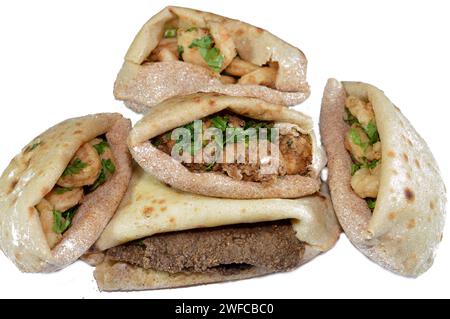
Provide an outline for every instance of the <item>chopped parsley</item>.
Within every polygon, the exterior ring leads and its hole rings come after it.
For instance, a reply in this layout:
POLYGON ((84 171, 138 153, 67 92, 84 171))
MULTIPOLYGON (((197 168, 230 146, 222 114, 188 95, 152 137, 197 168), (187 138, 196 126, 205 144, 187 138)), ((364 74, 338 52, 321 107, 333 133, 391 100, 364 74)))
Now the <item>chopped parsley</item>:
POLYGON ((180 45, 178 45, 177 50, 178 54, 178 58, 181 60, 182 60, 182 56, 184 52, 184 47, 180 45))
POLYGON ((199 29, 196 27, 191 27, 187 29, 186 32, 191 32, 196 31, 199 29))
POLYGON ((78 208, 78 206, 76 206, 64 212, 60 212, 56 210, 53 210, 54 223, 52 228, 53 232, 58 233, 56 234, 61 234, 67 230, 71 225, 72 224, 72 220, 78 208))
POLYGON ((348 108, 345 108, 346 113, 346 117, 344 119, 350 126, 354 124, 358 124, 359 126, 359 123, 356 117, 352 115, 348 108))
POLYGON ((204 49, 208 49, 212 48, 213 44, 213 42, 212 38, 208 35, 198 39, 194 39, 190 45, 189 48, 195 48, 193 47, 204 49))
POLYGON ((369 146, 368 143, 363 143, 359 134, 355 128, 351 128, 350 131, 350 137, 352 141, 355 145, 359 146, 364 150, 362 151, 366 151, 367 147, 369 146))
POLYGON ((364 130, 367 135, 369 139, 370 144, 372 144, 372 145, 379 141, 379 136, 376 125, 375 124, 373 121, 370 121, 366 128, 364 128, 364 130))
POLYGON ((164 38, 175 38, 177 34, 177 29, 175 28, 169 28, 165 30, 164 34, 164 38))
POLYGON ((352 163, 351 172, 352 177, 358 170, 362 168, 373 169, 379 164, 380 160, 374 160, 372 161, 366 161, 363 163, 356 162, 352 163))
POLYGON ((211 121, 214 126, 215 127, 221 130, 221 131, 225 131, 227 127, 228 122, 228 118, 225 116, 226 117, 218 116, 213 116, 215 117, 211 118, 211 121))
POLYGON ((116 168, 114 164, 111 160, 112 159, 102 159, 102 166, 100 174, 96 181, 93 185, 89 187, 89 191, 91 192, 95 190, 100 186, 105 183, 107 176, 108 173, 112 175, 115 172, 116 168))
POLYGON ((374 161, 364 163, 364 166, 369 169, 374 169, 378 164, 380 160, 372 160, 374 161))
POLYGON ((72 175, 80 173, 80 171, 86 167, 87 167, 87 164, 83 162, 78 158, 77 157, 74 161, 67 166, 62 175, 62 177, 69 176, 67 175, 72 175))
POLYGON ((160 146, 162 143, 162 138, 158 138, 160 137, 156 138, 152 140, 152 144, 156 147, 160 146))
POLYGON ((65 193, 73 190, 73 188, 69 187, 61 187, 59 186, 55 188, 55 190, 56 194, 61 195, 65 193))
POLYGON ((103 140, 99 143, 92 146, 96 149, 96 150, 99 155, 102 155, 105 151, 106 148, 109 148, 109 144, 104 140, 103 140))
POLYGON ((369 208, 370 209, 373 211, 375 209, 376 203, 376 199, 368 198, 367 197, 366 201, 369 208))
POLYGON ((224 61, 224 56, 221 54, 219 49, 213 46, 214 43, 211 37, 209 35, 198 39, 193 40, 189 47, 190 48, 197 48, 200 54, 211 69, 216 72, 220 72, 222 66, 224 61))
POLYGON ((361 168, 363 164, 359 163, 352 163, 351 172, 352 177, 360 168, 361 170, 361 168))

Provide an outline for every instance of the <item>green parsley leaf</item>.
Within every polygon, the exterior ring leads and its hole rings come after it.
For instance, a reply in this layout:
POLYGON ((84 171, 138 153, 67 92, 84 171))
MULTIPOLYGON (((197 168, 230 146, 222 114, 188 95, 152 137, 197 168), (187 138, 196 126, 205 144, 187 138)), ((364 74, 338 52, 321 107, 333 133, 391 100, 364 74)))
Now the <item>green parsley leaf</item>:
POLYGON ((361 140, 360 136, 355 128, 351 128, 350 131, 350 136, 352 140, 352 141, 355 145, 359 146, 364 150, 362 151, 366 151, 367 147, 368 147, 368 143, 363 143, 361 140))
POLYGON ((182 56, 184 52, 184 47, 180 45, 178 45, 177 50, 178 54, 178 58, 181 60, 182 60, 182 56))
POLYGON ((200 51, 201 54, 204 59, 212 70, 216 72, 220 72, 221 69, 224 61, 224 56, 220 54, 220 50, 215 47, 210 49, 205 52, 200 51))
POLYGON ((375 209, 376 203, 376 199, 368 198, 367 197, 366 201, 368 205, 369 209, 371 209, 373 211, 375 209))
POLYGON ((102 159, 102 168, 100 174, 95 183, 91 186, 90 185, 89 191, 91 192, 95 190, 100 186, 105 183, 107 175, 107 173, 113 174, 115 172, 116 168, 113 162, 109 159, 105 160, 106 159, 102 159))
POLYGON ((189 47, 190 48, 198 48, 199 52, 203 58, 210 68, 216 72, 220 72, 224 60, 224 56, 220 54, 220 50, 213 46, 213 42, 212 38, 208 35, 198 39, 193 40, 189 47))
POLYGON ((152 141, 152 144, 156 147, 160 146, 162 143, 162 139, 160 137, 156 137, 158 138, 154 138, 152 141))
POLYGON ((221 130, 221 131, 225 131, 227 127, 228 120, 224 117, 218 116, 214 116, 216 117, 211 118, 211 121, 214 126, 215 127, 221 130))
POLYGON ((52 228, 53 232, 58 233, 56 234, 61 234, 67 230, 71 225, 72 224, 72 220, 79 206, 75 206, 70 209, 62 213, 56 210, 53 210, 54 223, 52 228))
POLYGON ((356 117, 352 115, 348 108, 345 108, 346 113, 346 117, 344 119, 350 126, 354 124, 358 124, 359 126, 359 123, 356 117))
POLYGON ((186 32, 189 32, 196 31, 199 29, 196 27, 191 27, 187 29, 186 32))
POLYGON ((213 42, 212 38, 208 35, 201 38, 195 39, 192 42, 189 46, 189 48, 201 48, 208 49, 212 48, 213 44, 213 42))
POLYGON ((367 162, 363 165, 367 168, 370 169, 374 169, 378 164, 380 160, 374 160, 370 162, 367 162))
POLYGON ((73 188, 69 187, 61 187, 57 186, 55 190, 56 194, 60 195, 73 190, 73 188))
POLYGON ((105 148, 109 148, 109 144, 105 141, 103 139, 100 143, 93 145, 93 146, 96 150, 99 155, 102 155, 104 153, 105 149, 105 148))
POLYGON ((116 169, 116 168, 111 159, 102 159, 102 166, 105 170, 111 174, 115 174, 114 173, 116 169))
POLYGON ((373 121, 370 121, 366 128, 364 128, 364 130, 369 138, 370 144, 374 144, 379 141, 379 136, 376 125, 375 124, 373 121))
POLYGON ((351 170, 352 169, 351 173, 352 177, 360 168, 361 170, 362 164, 358 163, 354 163, 353 162, 352 166, 351 170))
POLYGON ((177 28, 169 28, 165 30, 164 34, 164 38, 175 38, 177 35, 177 28))
POLYGON ((97 179, 94 184, 89 187, 89 191, 91 192, 95 191, 98 187, 105 183, 106 179, 106 174, 104 168, 102 167, 99 177, 97 179))
POLYGON ((81 161, 80 159, 76 158, 74 161, 67 166, 62 175, 62 177, 69 176, 67 175, 72 175, 80 173, 80 171, 86 167, 87 167, 87 164, 81 161))

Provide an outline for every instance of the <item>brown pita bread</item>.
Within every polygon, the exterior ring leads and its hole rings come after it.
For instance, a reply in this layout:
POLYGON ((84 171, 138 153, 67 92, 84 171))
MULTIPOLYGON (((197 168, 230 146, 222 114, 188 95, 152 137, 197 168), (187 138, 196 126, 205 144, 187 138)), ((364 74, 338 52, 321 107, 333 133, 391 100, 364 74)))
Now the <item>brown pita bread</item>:
POLYGON ((217 94, 196 94, 189 96, 170 99, 152 108, 132 129, 128 141, 132 156, 137 162, 146 171, 160 180, 178 189, 208 196, 228 198, 295 198, 312 194, 318 191, 320 187, 320 182, 318 176, 326 161, 322 150, 317 144, 312 128, 312 122, 309 117, 298 112, 279 105, 270 104, 256 98, 224 96, 217 94), (152 138, 171 130, 220 111, 226 109, 235 113, 259 120, 274 121, 278 123, 287 123, 297 125, 301 132, 310 136, 313 146, 313 157, 309 176, 293 175, 284 176, 269 184, 234 180, 230 177, 217 173, 195 173, 190 171, 179 162, 156 148, 148 141, 152 138))
MULTIPOLYGON (((166 272, 159 271, 137 267, 126 263, 113 261, 107 258, 105 261, 97 266, 94 272, 94 276, 100 291, 125 291, 148 290, 183 287, 190 286, 247 279, 267 275, 273 272, 269 270, 258 267, 252 267, 231 275, 226 275, 218 272, 202 273, 182 273, 170 274, 166 272)), ((302 265, 306 263, 321 253, 306 246, 302 261, 302 265)))
POLYGON ((132 123, 118 114, 104 113, 67 120, 51 128, 36 138, 15 157, 0 178, 0 248, 23 272, 33 272, 52 271, 63 268, 76 260, 95 242, 114 213, 127 187, 131 174, 131 159, 126 146, 126 139, 132 123), (105 133, 115 159, 116 171, 110 179, 96 190, 86 196, 76 214, 71 227, 64 235, 62 241, 50 250, 40 223, 39 214, 35 207, 54 186, 75 153, 81 145, 105 133))
POLYGON ((404 276, 416 277, 424 272, 432 265, 436 249, 442 237, 445 215, 446 194, 444 185, 437 164, 426 143, 394 104, 378 89, 368 84, 357 82, 339 82, 330 78, 325 89, 320 119, 322 141, 327 152, 330 191, 337 216, 346 234, 354 245, 363 253, 377 263, 391 271, 404 276), (382 146, 381 179, 375 210, 372 215, 365 201, 356 195, 350 186, 352 161, 344 146, 344 136, 348 128, 344 120, 346 94, 372 102, 382 146))
MULTIPOLYGON (((135 240, 161 233, 181 231, 190 229, 279 220, 290 219, 298 239, 306 245, 302 258, 302 263, 309 261, 319 254, 332 248, 339 237, 340 231, 329 197, 323 194, 294 199, 268 199, 250 200, 222 199, 198 195, 179 191, 164 184, 147 174, 138 165, 134 170, 129 187, 116 213, 95 245, 99 252, 135 240)), ((248 278, 271 273, 268 270, 254 267, 249 270, 241 271, 232 276, 218 273, 183 273, 170 275, 164 272, 135 267, 123 262, 115 262, 107 259, 97 267, 94 274, 100 290, 112 291, 119 290, 137 290, 176 287, 248 278)))
POLYGON ((191 94, 201 92, 214 92, 234 96, 244 96, 260 98, 268 102, 285 105, 296 105, 307 99, 309 95, 309 87, 306 81, 306 70, 307 60, 301 51, 266 31, 243 22, 200 11, 177 7, 167 7, 153 17, 144 25, 135 38, 128 51, 124 63, 115 83, 114 94, 117 99, 125 101, 127 106, 138 112, 145 112, 149 108, 171 97, 191 94), (279 66, 274 89, 259 85, 223 84, 209 69, 180 61, 167 62, 145 63, 146 59, 157 46, 163 36, 164 28, 167 23, 201 27, 205 27, 212 22, 221 22, 232 38, 239 56, 243 59, 259 66, 264 65, 270 61, 278 62, 279 66))

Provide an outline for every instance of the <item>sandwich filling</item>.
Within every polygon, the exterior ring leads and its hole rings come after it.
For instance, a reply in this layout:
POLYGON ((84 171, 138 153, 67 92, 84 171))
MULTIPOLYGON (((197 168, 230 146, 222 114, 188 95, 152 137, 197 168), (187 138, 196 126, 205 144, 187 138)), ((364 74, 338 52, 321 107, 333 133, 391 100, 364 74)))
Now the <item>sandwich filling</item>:
POLYGON ((276 78, 278 70, 278 63, 274 62, 270 62, 263 66, 259 66, 244 60, 238 54, 233 39, 227 31, 223 22, 210 22, 207 28, 201 28, 194 26, 177 26, 181 25, 180 21, 173 21, 166 26, 163 37, 157 46, 148 57, 147 62, 183 61, 210 69, 216 74, 224 84, 263 85, 271 88, 275 87, 276 78))
POLYGON ((375 208, 379 185, 381 165, 381 143, 376 124, 375 116, 372 105, 369 101, 365 101, 353 96, 348 96, 346 100, 346 115, 344 119, 348 124, 349 128, 345 136, 345 146, 351 156, 353 161, 351 171, 352 176, 351 181, 351 187, 358 196, 366 200, 369 208, 373 211, 375 208))
POLYGON ((152 144, 160 150, 172 156, 176 155, 187 169, 195 173, 214 172, 224 174, 236 180, 256 182, 274 182, 279 176, 292 175, 308 175, 312 161, 312 142, 310 136, 302 133, 298 126, 286 123, 279 123, 255 120, 227 111, 223 111, 202 119, 196 134, 195 121, 182 127, 189 131, 191 139, 183 140, 175 133, 180 127, 151 139, 152 144), (211 130, 217 134, 211 134, 211 130))
MULTIPOLYGON (((75 154, 53 188, 36 206, 44 233, 50 248, 55 247, 62 239, 66 231, 71 227, 73 218, 77 212, 78 207, 82 204, 85 195, 93 192, 113 175, 116 169, 112 152, 109 145, 104 136, 100 136, 82 145, 75 154)), ((37 141, 25 148, 24 153, 32 153, 41 146, 45 144, 45 141, 37 141)))
POLYGON ((237 273, 241 270, 253 267, 259 267, 272 271, 286 271, 299 266, 305 250, 304 243, 298 240, 289 220, 251 224, 246 224, 209 228, 189 230, 155 235, 141 240, 109 249, 106 255, 113 261, 128 263, 142 268, 171 273, 190 273, 219 272, 225 275, 237 273))

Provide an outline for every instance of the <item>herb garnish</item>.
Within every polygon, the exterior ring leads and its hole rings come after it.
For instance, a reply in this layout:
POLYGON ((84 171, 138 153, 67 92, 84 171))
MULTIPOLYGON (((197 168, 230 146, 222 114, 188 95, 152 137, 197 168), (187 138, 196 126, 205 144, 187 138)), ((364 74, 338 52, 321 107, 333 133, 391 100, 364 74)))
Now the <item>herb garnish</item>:
POLYGON ((60 212, 54 209, 53 211, 54 223, 52 229, 54 233, 60 234, 67 230, 71 225, 72 224, 72 220, 79 206, 75 206, 64 212, 60 212))
POLYGON ((90 185, 89 191, 91 192, 95 190, 100 186, 105 183, 108 172, 110 174, 114 174, 116 168, 114 164, 111 160, 112 159, 102 159, 102 166, 100 174, 95 183, 91 186, 90 185))
POLYGON ((184 47, 180 45, 178 45, 177 50, 178 54, 178 58, 181 60, 182 60, 182 56, 184 52, 184 47))
POLYGON ((370 121, 366 128, 364 128, 364 130, 367 135, 369 139, 370 144, 372 144, 372 145, 379 141, 379 136, 376 125, 375 124, 373 121, 370 121))
POLYGON ((224 56, 220 54, 220 50, 213 46, 213 42, 212 38, 208 35, 198 39, 193 40, 189 47, 192 48, 196 47, 203 58, 209 67, 216 72, 220 72, 222 66, 224 61, 224 56))
POLYGON ((350 131, 350 136, 352 140, 352 141, 355 145, 359 146, 364 150, 362 151, 366 151, 367 147, 369 146, 368 143, 363 143, 359 134, 355 128, 351 128, 350 131))
POLYGON ((164 34, 164 38, 175 38, 177 34, 177 29, 175 28, 169 28, 165 30, 164 34))
POLYGON ((56 194, 60 195, 73 190, 73 188, 69 187, 61 187, 59 186, 55 188, 55 190, 56 194))
POLYGON ((370 209, 373 211, 375 209, 376 203, 376 199, 368 198, 367 197, 366 201, 369 208, 370 209))
POLYGON ((93 146, 96 150, 99 155, 101 155, 105 152, 105 148, 109 148, 109 144, 104 140, 103 140, 97 144, 93 145, 93 146))
POLYGON ((187 29, 186 32, 191 32, 196 31, 199 29, 196 27, 191 27, 187 29))
POLYGON ((227 127, 228 119, 228 117, 214 116, 216 117, 211 118, 212 123, 214 126, 215 127, 221 130, 221 131, 225 131, 227 127))
POLYGON ((352 177, 360 168, 361 170, 361 168, 363 164, 359 163, 352 163, 351 172, 352 177))
POLYGON ((348 108, 345 108, 346 113, 346 117, 344 118, 345 122, 350 125, 350 126, 354 124, 358 124, 359 126, 359 123, 356 117, 352 115, 348 108))
POLYGON ((74 161, 67 166, 62 175, 62 177, 69 176, 67 175, 72 175, 80 173, 80 171, 86 167, 87 167, 87 164, 83 162, 78 158, 77 157, 74 161))

